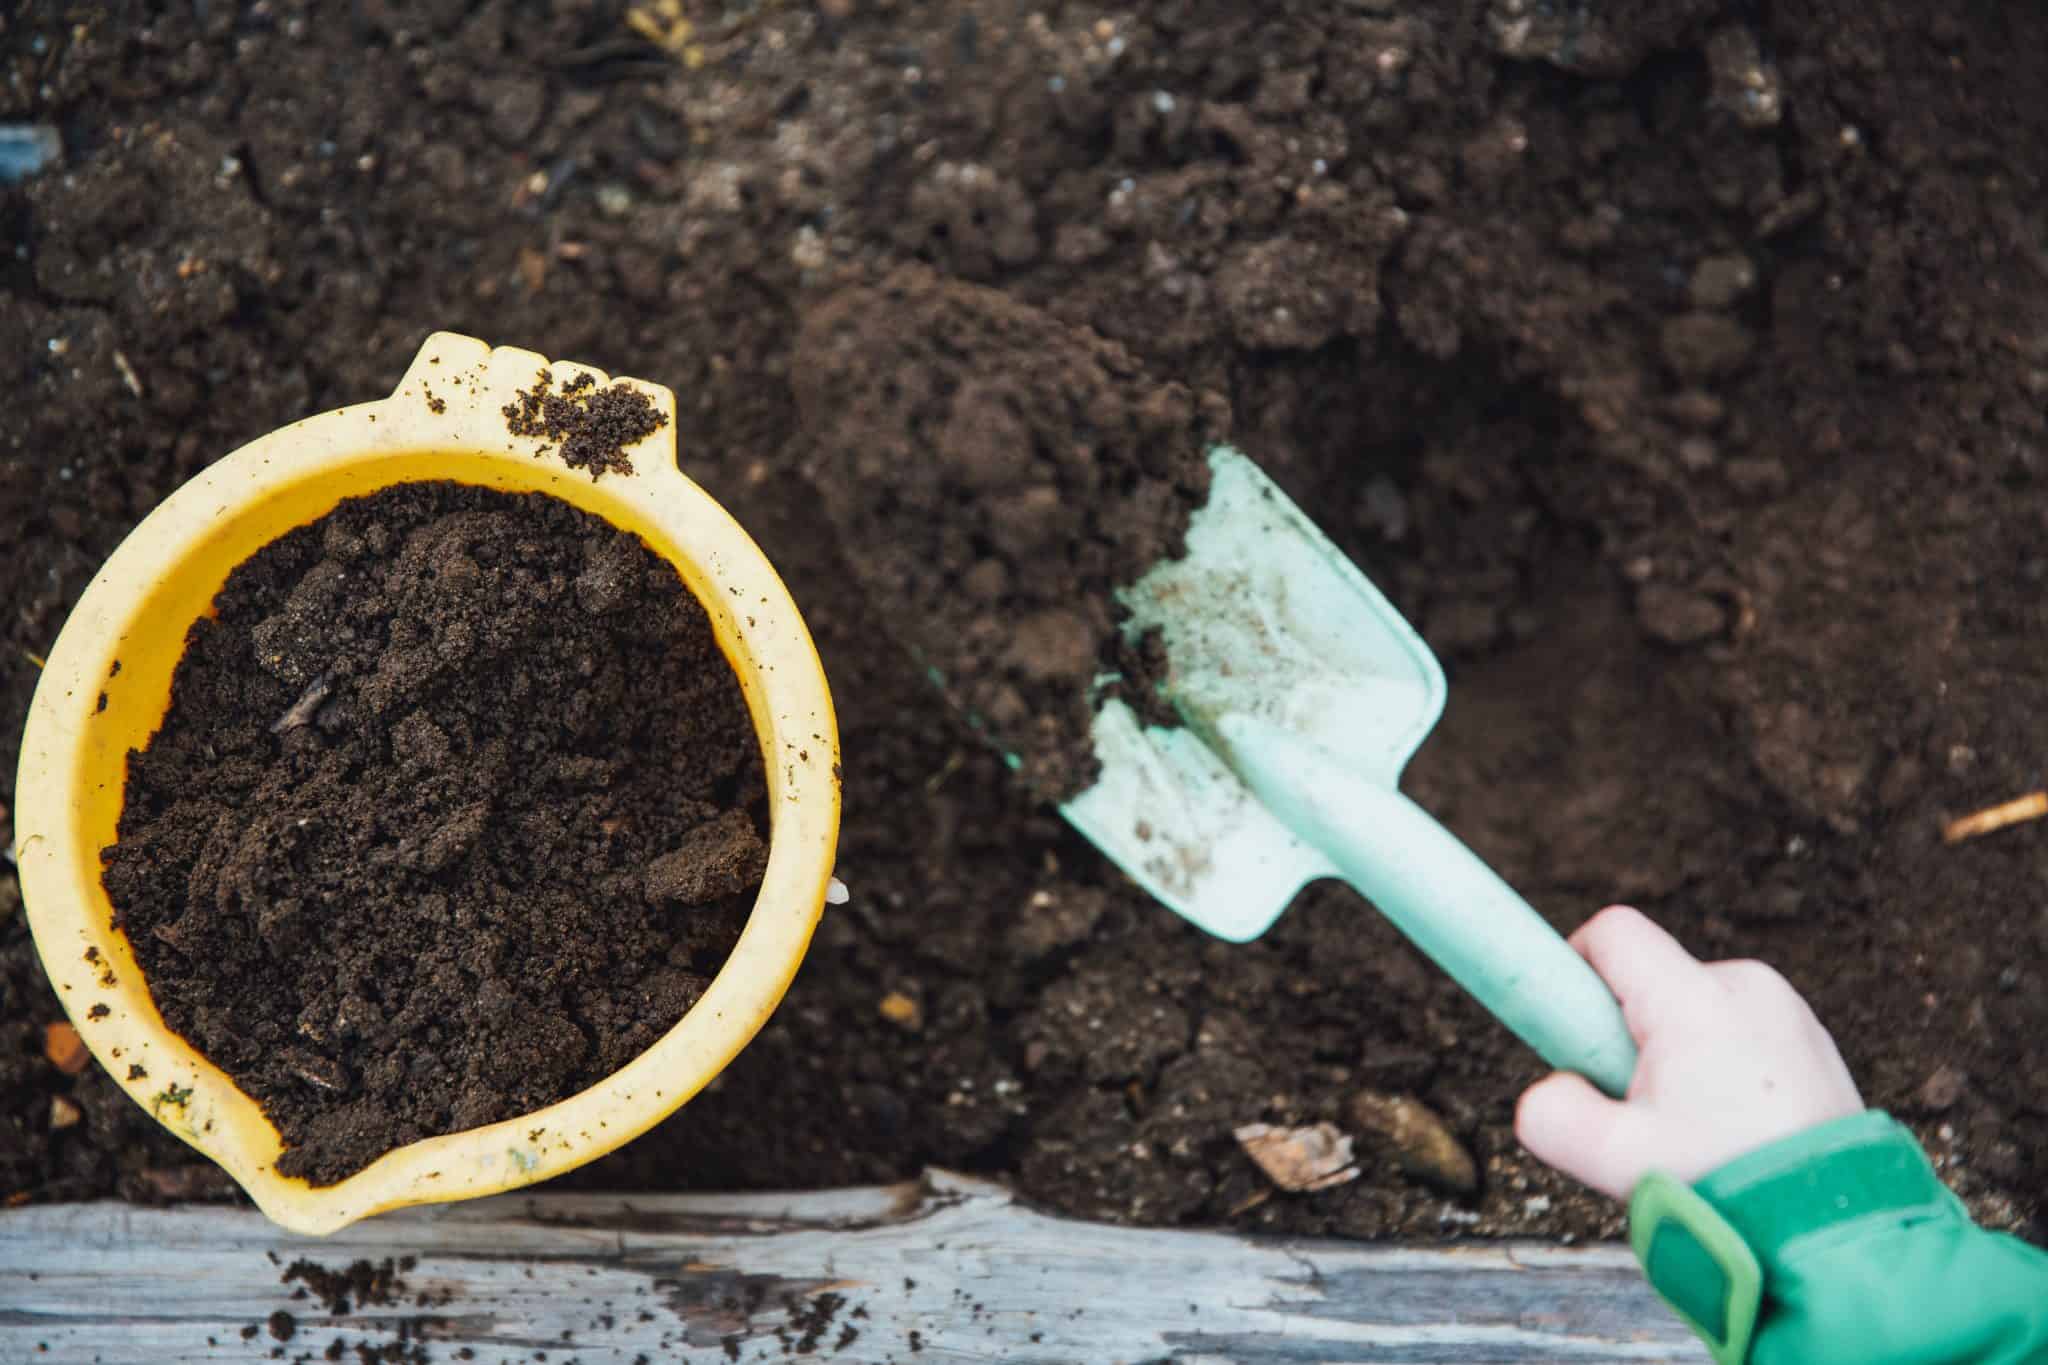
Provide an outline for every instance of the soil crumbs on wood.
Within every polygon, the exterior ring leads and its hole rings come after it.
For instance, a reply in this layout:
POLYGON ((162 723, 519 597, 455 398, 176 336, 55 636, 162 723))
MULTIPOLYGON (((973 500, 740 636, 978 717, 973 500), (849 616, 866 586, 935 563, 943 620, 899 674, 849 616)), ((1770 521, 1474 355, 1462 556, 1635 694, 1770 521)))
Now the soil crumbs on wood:
POLYGON ((378 1262, 359 1258, 338 1271, 306 1258, 297 1259, 285 1268, 279 1283, 303 1286, 294 1291, 294 1298, 309 1297, 331 1316, 347 1316, 358 1308, 385 1306, 402 1301, 409 1289, 402 1275, 414 1269, 417 1260, 409 1256, 402 1258, 386 1258, 378 1262))
MULTIPOLYGON (((890 530, 948 561, 907 574, 844 487, 859 441, 932 458, 999 422, 1033 444, 1018 490, 1083 478, 1069 444, 1126 473, 1146 451, 1195 450, 1207 411, 1371 574, 1446 660, 1451 703, 1405 786, 1567 930, 1607 899, 1635 900, 1702 955, 1767 958, 1813 999, 1873 1102, 1904 1115, 1981 1218, 2025 1229, 2048 1184, 2048 825, 1943 846, 1944 820, 2040 787, 2048 628, 2048 294, 2034 209, 2048 194, 2048 9, 1887 1, 1754 7, 1676 0, 1518 16, 1501 3, 1147 0, 1112 8, 956 0, 744 7, 700 28, 701 63, 672 62, 631 35, 623 3, 168 6, 131 19, 30 0, 0 34, 0 117, 65 128, 66 163, 0 193, 0 353, 17 359, 0 459, 0 802, 10 806, 20 726, 42 657, 96 567, 150 507, 214 458, 289 420, 391 392, 424 336, 445 327, 669 384, 686 468, 762 541, 804 610, 832 678, 845 741, 844 907, 828 914, 786 1003, 710 1094, 569 1183, 599 1189, 802 1188, 905 1177, 929 1162, 1008 1178, 1039 1203, 1089 1217, 1371 1237, 1612 1235, 1618 1211, 1534 1164, 1512 1140, 1513 1097, 1542 1067, 1350 894, 1314 888, 1256 944, 1215 944, 1134 892, 937 702, 914 642, 924 576, 958 575, 949 619, 1019 621, 1069 566, 1022 563, 995 536, 1085 546, 1094 530, 1009 526, 948 462, 930 498, 988 540, 921 523, 890 530), (1229 1135, 1237 1125, 1331 1122, 1358 1140, 1360 1178, 1314 1195, 1276 1195, 1229 1135), (1472 1157, 1479 1192, 1446 1196, 1351 1116, 1365 1090, 1420 1102, 1472 1157), (1109 425, 1043 397, 1049 377, 1101 373, 1109 425), (1185 436, 1154 443, 1141 421, 1166 385, 1184 388, 1196 416, 1185 436), (920 345, 928 317, 967 354, 920 345)), ((67 1077, 41 1055, 42 1027, 60 1017, 0 864, 0 1198, 225 1198, 233 1192, 94 1067, 67 1077), (53 1096, 83 1115, 54 1129, 53 1096)), ((975 638, 992 698, 1040 696, 1002 670, 1008 650, 975 638)), ((1069 516, 1098 516, 1126 493, 1110 478, 1069 516)), ((1077 659, 1099 642, 1063 623, 1047 635, 1077 659)))
POLYGON ((228 577, 212 617, 193 627, 163 728, 131 760, 119 841, 104 853, 106 886, 164 1018, 260 1103, 285 1137, 279 1171, 324 1185, 353 1173, 395 1146, 524 1114, 588 1086, 637 1056, 695 1002, 735 941, 765 862, 761 761, 739 689, 700 604, 638 539, 554 498, 427 482, 360 497, 265 547, 228 577))
MULTIPOLYGON (((279 1283, 298 1286, 291 1291, 293 1300, 310 1299, 333 1319, 364 1314, 364 1310, 404 1304, 412 1291, 403 1276, 417 1266, 416 1257, 359 1259, 337 1270, 302 1257, 285 1268, 279 1283)), ((360 1365, 429 1365, 436 1358, 419 1339, 426 1333, 448 1328, 446 1317, 408 1315, 394 1319, 381 1317, 370 1319, 387 1340, 332 1338, 316 1358, 325 1361, 353 1360, 360 1365)), ((298 1332, 313 1334, 315 1327, 280 1309, 267 1319, 271 1334, 285 1342, 298 1332)), ((411 1301, 418 1308, 446 1307, 454 1295, 445 1288, 437 1292, 420 1294, 411 1301)), ((310 1351, 291 1356, 292 1361, 311 1363, 316 1356, 310 1351)), ((472 1359, 475 1352, 463 1347, 454 1354, 456 1359, 472 1359)))

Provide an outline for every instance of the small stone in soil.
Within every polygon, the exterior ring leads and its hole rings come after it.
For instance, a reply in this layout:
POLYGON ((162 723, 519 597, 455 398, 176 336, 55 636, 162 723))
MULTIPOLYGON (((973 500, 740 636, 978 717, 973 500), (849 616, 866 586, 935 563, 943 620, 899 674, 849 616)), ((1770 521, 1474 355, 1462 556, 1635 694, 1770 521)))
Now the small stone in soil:
POLYGON ((1944 1112, 1953 1106, 1961 1097, 1967 1082, 1965 1074, 1952 1064, 1944 1063, 1930 1074, 1915 1093, 1915 1101, 1922 1107, 1934 1112, 1944 1112))
POLYGON ((76 1029, 69 1022, 57 1021, 46 1026, 44 1040, 44 1054, 51 1064, 66 1075, 76 1075, 84 1069, 91 1055, 76 1029))
POLYGON ((1477 1168, 1473 1158, 1436 1113, 1411 1097, 1362 1090, 1353 1100, 1352 1114, 1359 1126, 1386 1139, 1405 1172, 1451 1193, 1470 1194, 1478 1188, 1477 1168))

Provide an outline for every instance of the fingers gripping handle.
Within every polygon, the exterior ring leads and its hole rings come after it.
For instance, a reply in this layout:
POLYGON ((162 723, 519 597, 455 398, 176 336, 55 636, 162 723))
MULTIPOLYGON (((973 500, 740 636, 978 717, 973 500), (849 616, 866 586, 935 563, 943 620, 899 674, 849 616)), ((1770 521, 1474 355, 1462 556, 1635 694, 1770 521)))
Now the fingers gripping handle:
POLYGON ((1501 878, 1436 820, 1397 790, 1377 784, 1332 761, 1321 749, 1259 722, 1225 723, 1223 728, 1234 768, 1300 838, 1312 844, 1423 952, 1552 1065, 1582 1074, 1610 1096, 1624 1096, 1636 1063, 1636 1049, 1617 1001, 1589 964, 1501 878))

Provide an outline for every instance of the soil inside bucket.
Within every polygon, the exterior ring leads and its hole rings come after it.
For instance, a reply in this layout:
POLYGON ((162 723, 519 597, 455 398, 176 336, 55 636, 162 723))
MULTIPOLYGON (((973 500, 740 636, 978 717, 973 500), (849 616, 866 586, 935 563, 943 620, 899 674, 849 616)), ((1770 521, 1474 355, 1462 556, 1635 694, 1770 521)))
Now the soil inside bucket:
POLYGON ((742 695, 702 608, 671 567, 633 536, 559 500, 436 482, 400 485, 356 500, 270 544, 237 569, 190 636, 163 728, 131 761, 118 842, 104 853, 106 886, 164 1018, 262 1105, 286 1140, 279 1170, 323 1185, 350 1175, 395 1146, 524 1114, 589 1086, 641 1053, 696 1001, 734 944, 765 864, 763 770, 742 695))

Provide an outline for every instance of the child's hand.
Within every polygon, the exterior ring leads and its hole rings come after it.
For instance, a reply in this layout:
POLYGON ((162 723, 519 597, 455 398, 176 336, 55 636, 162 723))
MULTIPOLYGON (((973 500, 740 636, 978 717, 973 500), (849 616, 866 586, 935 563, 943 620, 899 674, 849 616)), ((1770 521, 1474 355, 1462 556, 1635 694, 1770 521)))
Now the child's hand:
POLYGON ((1635 909, 1612 906, 1588 921, 1569 940, 1615 992, 1641 1054, 1626 1101, 1609 1100, 1578 1074, 1557 1073, 1529 1088, 1519 1102, 1515 1128, 1522 1143, 1542 1161, 1617 1199, 1626 1200, 1638 1180, 1653 1168, 1690 1183, 1744 1153, 1823 1122, 1863 1111, 1863 1102, 1832 1039, 1800 996, 1774 969, 1753 960, 1703 964, 1635 909))

